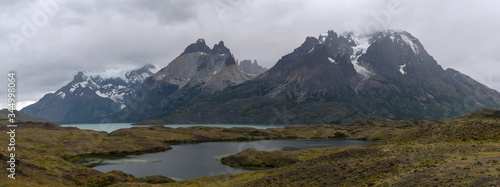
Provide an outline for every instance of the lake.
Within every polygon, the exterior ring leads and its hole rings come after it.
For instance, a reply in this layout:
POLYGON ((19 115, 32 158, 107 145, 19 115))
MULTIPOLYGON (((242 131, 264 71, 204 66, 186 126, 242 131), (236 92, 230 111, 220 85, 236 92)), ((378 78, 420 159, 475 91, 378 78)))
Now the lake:
MULTIPOLYGON (((132 123, 101 123, 97 124, 61 124, 61 126, 66 127, 76 127, 80 129, 85 129, 99 131, 111 132, 116 130, 126 128, 137 127, 152 126, 150 125, 132 125, 132 123)), ((165 127, 177 128, 184 127, 198 126, 213 127, 221 127, 225 128, 238 127, 249 127, 258 129, 275 128, 281 128, 287 126, 285 125, 279 125, 265 124, 261 125, 257 124, 258 125, 252 124, 172 124, 168 125, 162 125, 165 127)))
POLYGON ((372 142, 351 140, 260 140, 262 141, 239 142, 212 142, 192 144, 186 144, 172 145, 172 149, 162 152, 128 156, 114 159, 106 158, 92 158, 88 164, 104 164, 92 168, 104 172, 108 172, 114 170, 119 170, 133 175, 137 177, 144 177, 154 175, 163 175, 178 180, 183 180, 221 174, 250 171, 249 170, 234 168, 222 164, 217 160, 227 155, 237 153, 249 148, 253 148, 260 151, 269 151, 292 147, 298 149, 339 146, 364 145, 372 142))

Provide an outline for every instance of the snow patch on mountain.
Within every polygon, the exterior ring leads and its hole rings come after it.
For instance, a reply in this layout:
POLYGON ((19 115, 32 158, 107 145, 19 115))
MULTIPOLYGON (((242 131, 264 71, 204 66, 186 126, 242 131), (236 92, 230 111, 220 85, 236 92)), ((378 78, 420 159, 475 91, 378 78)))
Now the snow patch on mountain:
POLYGON ((328 57, 328 59, 331 63, 336 64, 337 64, 335 60, 330 57, 328 57))
POLYGON ((101 73, 95 73, 88 71, 79 72, 71 83, 56 92, 62 99, 66 98, 69 95, 79 96, 80 97, 84 95, 84 90, 91 90, 98 96, 104 98, 108 98, 115 102, 123 109, 127 105, 125 97, 135 97, 136 92, 140 87, 145 79, 151 76, 153 73, 150 69, 157 69, 152 65, 148 65, 137 69, 113 69, 107 70, 101 73))
POLYGON ((321 45, 322 44, 326 41, 327 36, 328 38, 328 33, 323 33, 319 35, 318 39, 321 45))
POLYGON ((58 91, 60 92, 57 92, 58 97, 59 95, 63 100, 65 98, 66 94, 64 92, 58 91))
POLYGON ((382 32, 384 37, 388 37, 387 36, 391 39, 393 43, 401 43, 410 47, 414 54, 419 54, 420 52, 419 48, 414 41, 418 39, 414 38, 408 33, 404 31, 398 30, 387 30, 382 32), (408 37, 411 36, 412 38, 408 37))
POLYGON ((415 54, 419 54, 419 49, 417 45, 407 36, 405 35, 401 35, 402 40, 409 46, 410 46, 410 47, 415 54))
POLYGON ((368 79, 375 74, 364 67, 360 65, 358 61, 359 57, 366 53, 367 50, 370 45, 369 38, 371 37, 355 35, 354 34, 350 36, 350 39, 357 45, 353 47, 352 46, 353 52, 350 58, 356 72, 364 77, 364 79, 368 79))
POLYGON ((404 65, 400 65, 399 68, 400 73, 403 75, 407 74, 406 73, 404 70, 404 66, 405 68, 407 64, 405 63, 404 65))
POLYGON ((308 54, 309 54, 316 48, 314 47, 310 50, 309 50, 308 54))

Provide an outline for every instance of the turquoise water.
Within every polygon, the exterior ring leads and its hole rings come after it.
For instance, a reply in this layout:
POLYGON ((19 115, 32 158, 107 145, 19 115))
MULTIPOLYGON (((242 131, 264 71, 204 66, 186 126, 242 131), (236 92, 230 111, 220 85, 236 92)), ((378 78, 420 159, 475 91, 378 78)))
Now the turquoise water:
MULTIPOLYGON (((85 129, 99 131, 111 132, 120 129, 135 127, 152 126, 150 125, 132 125, 132 123, 100 123, 98 124, 61 124, 61 126, 66 127, 76 127, 80 129, 85 129)), ((196 126, 213 127, 231 128, 232 127, 249 127, 258 129, 277 128, 281 128, 287 126, 285 125, 265 125, 245 124, 173 124, 169 125, 162 125, 166 127, 177 128, 196 126)))

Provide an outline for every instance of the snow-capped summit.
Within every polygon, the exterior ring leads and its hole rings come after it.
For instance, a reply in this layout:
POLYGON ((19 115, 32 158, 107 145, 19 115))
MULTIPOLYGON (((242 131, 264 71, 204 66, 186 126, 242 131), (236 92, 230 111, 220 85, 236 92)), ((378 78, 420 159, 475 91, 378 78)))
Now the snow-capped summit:
POLYGON ((386 38, 390 38, 393 43, 396 43, 402 46, 404 45, 410 48, 415 55, 418 55, 422 46, 418 40, 418 39, 413 36, 409 33, 405 31, 397 30, 385 30, 380 32, 374 37, 375 41, 377 39, 386 38))
POLYGON ((94 73, 87 71, 79 72, 71 83, 71 87, 66 92, 67 85, 55 93, 58 94, 65 95, 72 94, 82 96, 84 92, 83 89, 92 90, 98 96, 111 99, 123 109, 135 96, 136 92, 140 87, 145 79, 153 74, 149 69, 155 69, 155 65, 147 64, 141 68, 132 70, 120 69, 109 69, 101 73, 94 73), (77 93, 73 92, 77 91, 77 93))
POLYGON ((148 64, 140 68, 131 70, 123 69, 110 69, 100 73, 96 73, 89 71, 81 71, 76 74, 71 82, 54 93, 50 93, 46 95, 36 103, 23 109, 24 112, 31 116, 41 117, 59 123, 72 123, 97 122, 103 117, 118 111, 124 108, 134 100, 145 79, 151 76, 156 66, 148 64))

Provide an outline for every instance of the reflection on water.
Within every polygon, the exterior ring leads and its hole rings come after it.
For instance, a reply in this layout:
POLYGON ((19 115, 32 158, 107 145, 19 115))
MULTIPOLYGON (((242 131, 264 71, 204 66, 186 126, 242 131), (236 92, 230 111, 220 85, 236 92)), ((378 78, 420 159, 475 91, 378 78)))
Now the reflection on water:
POLYGON ((124 157, 115 158, 111 158, 107 157, 109 158, 87 158, 77 163, 83 166, 93 167, 101 165, 111 165, 116 164, 135 163, 150 163, 161 162, 161 160, 159 159, 137 159, 130 157, 122 158, 124 157))

